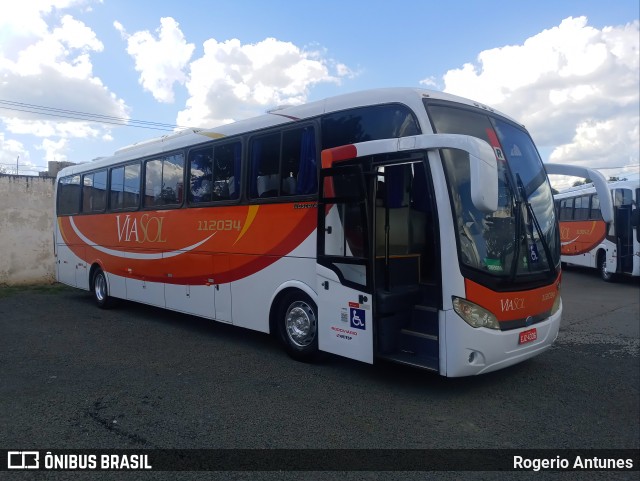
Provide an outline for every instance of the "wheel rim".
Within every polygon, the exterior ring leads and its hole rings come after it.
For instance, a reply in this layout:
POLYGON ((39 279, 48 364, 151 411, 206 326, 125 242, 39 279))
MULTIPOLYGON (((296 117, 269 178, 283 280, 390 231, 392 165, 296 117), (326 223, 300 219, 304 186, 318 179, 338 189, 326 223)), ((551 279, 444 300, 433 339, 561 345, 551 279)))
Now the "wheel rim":
POLYGON ((606 268, 606 258, 603 257, 603 258, 601 262, 601 274, 603 278, 604 279, 606 280, 610 279, 611 275, 612 274, 608 272, 606 268))
POLYGON ((103 274, 99 273, 95 278, 94 283, 94 290, 96 298, 99 302, 103 302, 107 296, 107 290, 106 281, 103 274))
POLYGON ((312 308, 307 303, 300 301, 296 301, 288 307, 285 317, 285 327, 288 338, 296 346, 302 348, 309 346, 315 338, 317 326, 316 316, 312 308))

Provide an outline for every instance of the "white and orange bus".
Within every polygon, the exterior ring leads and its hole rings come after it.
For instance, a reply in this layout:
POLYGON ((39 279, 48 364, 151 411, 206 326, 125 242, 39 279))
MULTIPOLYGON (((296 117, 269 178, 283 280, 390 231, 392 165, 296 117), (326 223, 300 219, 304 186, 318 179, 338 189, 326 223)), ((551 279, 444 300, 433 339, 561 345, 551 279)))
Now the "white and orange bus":
POLYGON ((557 214, 559 218, 561 239, 561 259, 563 263, 598 269, 601 278, 609 283, 619 275, 640 277, 640 242, 638 200, 640 196, 640 180, 623 180, 606 183, 598 172, 589 169, 580 176, 594 181, 566 190, 554 195, 557 214))
POLYGON ((558 334, 561 314, 560 283, 560 240, 550 184, 535 145, 524 128, 511 119, 483 105, 443 93, 416 89, 382 89, 345 95, 299 106, 277 109, 259 117, 209 130, 189 131, 122 149, 112 156, 62 170, 57 177, 55 243, 58 281, 91 291, 99 307, 107 307, 114 298, 126 299, 277 335, 293 358, 307 360, 323 351, 370 363, 379 357, 457 377, 485 373, 529 359, 550 347, 558 334))

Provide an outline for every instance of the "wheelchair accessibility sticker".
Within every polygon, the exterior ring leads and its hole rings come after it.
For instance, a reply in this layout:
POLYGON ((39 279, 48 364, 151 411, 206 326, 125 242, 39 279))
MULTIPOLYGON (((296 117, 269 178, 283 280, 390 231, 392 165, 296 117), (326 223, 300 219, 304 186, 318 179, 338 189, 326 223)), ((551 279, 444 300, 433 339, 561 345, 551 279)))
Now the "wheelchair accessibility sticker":
POLYGON ((350 311, 349 315, 350 321, 350 326, 353 328, 365 330, 366 329, 365 320, 365 310, 357 308, 349 307, 350 311))

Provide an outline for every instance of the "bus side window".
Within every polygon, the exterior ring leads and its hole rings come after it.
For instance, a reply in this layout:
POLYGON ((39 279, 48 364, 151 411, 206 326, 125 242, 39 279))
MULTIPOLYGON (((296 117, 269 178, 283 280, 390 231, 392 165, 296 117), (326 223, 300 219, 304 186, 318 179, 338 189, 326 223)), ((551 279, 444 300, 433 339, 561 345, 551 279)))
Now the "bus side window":
POLYGON ((614 199, 614 207, 618 207, 626 205, 633 205, 632 193, 632 189, 625 189, 621 188, 619 189, 614 189, 613 193, 614 199))
POLYGON ((573 208, 574 198, 569 199, 562 199, 560 203, 560 216, 559 220, 573 220, 573 208))
POLYGON ((81 193, 80 175, 69 176, 64 177, 59 180, 57 196, 57 215, 70 215, 78 213, 80 209, 81 193))
POLYGON ((574 220, 587 220, 589 215, 589 196, 581 196, 576 198, 575 199, 575 203, 574 220))
POLYGON ((241 155, 241 146, 240 142, 234 142, 214 147, 213 164, 213 194, 214 200, 227 200, 239 198, 241 155))
POLYGON ((189 153, 190 177, 189 203, 197 203, 208 202, 212 200, 212 148, 208 148, 195 150, 189 153))
POLYGON ((312 194, 317 192, 317 164, 314 131, 312 127, 305 127, 307 128, 288 131, 283 133, 282 152, 282 164, 280 173, 281 183, 281 195, 286 196, 312 194))
POLYGON ((303 128, 287 130, 281 133, 276 133, 257 137, 251 140, 250 155, 250 178, 249 197, 254 198, 270 198, 280 196, 289 196, 315 194, 318 190, 316 145, 313 127, 309 126, 303 128))
POLYGON ((100 171, 83 175, 83 189, 82 212, 99 212, 104 211, 106 204, 106 170, 102 170, 100 171))
POLYGON ((110 175, 110 208, 113 210, 118 210, 123 208, 124 204, 124 167, 119 167, 111 170, 110 175))
POLYGON ((413 112, 407 106, 396 104, 390 104, 355 108, 325 115, 322 119, 322 149, 366 141, 417 135, 421 133, 413 112))
POLYGON ((139 163, 128 165, 124 167, 123 203, 123 208, 138 208, 140 201, 141 191, 140 187, 141 167, 139 163))
POLYGON ((235 199, 239 198, 239 188, 241 153, 241 142, 233 142, 192 151, 189 155, 190 172, 189 177, 189 202, 194 204, 215 201, 235 199))
POLYGON ((280 144, 280 133, 257 137, 251 141, 251 150, 250 165, 251 169, 250 184, 250 196, 253 198, 263 198, 278 196, 280 144))
POLYGON ((591 196, 591 206, 589 219, 592 220, 601 220, 602 218, 602 213, 600 207, 600 203, 597 194, 595 194, 591 196))
POLYGON ((145 175, 145 188, 144 207, 157 207, 173 205, 178 205, 182 203, 183 189, 183 178, 184 158, 182 154, 176 154, 167 156, 163 158, 151 160, 146 162, 145 175))
POLYGON ((110 177, 110 210, 116 210, 138 208, 140 196, 140 164, 137 163, 111 169, 110 177))

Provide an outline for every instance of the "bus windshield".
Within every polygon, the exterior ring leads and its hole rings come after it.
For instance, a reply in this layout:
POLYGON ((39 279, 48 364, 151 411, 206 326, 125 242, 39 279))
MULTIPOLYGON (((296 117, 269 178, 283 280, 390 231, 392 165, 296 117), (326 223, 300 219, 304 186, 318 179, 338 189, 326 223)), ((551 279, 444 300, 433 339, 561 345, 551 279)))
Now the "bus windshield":
POLYGON ((469 159, 463 152, 454 150, 442 150, 442 157, 455 217, 461 268, 512 281, 542 274, 554 275, 560 260, 560 243, 552 200, 552 192, 540 158, 531 139, 527 133, 513 124, 492 116, 449 106, 425 104, 436 133, 450 133, 471 135, 485 140, 494 148, 498 162, 499 190, 498 209, 489 215, 476 209, 471 200, 469 159))

